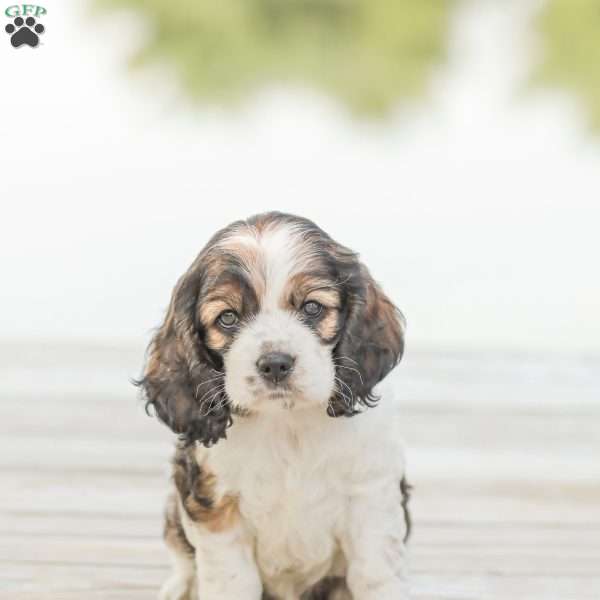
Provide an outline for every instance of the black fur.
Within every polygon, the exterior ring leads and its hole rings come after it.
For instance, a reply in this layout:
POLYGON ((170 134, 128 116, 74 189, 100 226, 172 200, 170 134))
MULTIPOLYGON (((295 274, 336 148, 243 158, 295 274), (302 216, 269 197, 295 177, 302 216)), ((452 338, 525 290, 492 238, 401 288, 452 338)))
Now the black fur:
POLYGON ((410 500, 411 494, 413 488, 411 484, 410 485, 404 476, 400 483, 400 489, 402 498, 401 501, 402 508, 403 508, 406 532, 404 539, 405 544, 409 539, 411 535, 412 531, 412 520, 410 511, 408 505, 410 500))
POLYGON ((359 406, 373 407, 379 401, 373 389, 398 363, 402 357, 404 346, 400 312, 389 300, 374 281, 366 268, 355 258, 347 270, 345 289, 347 304, 344 324, 340 333, 340 339, 335 348, 336 376, 341 381, 335 398, 330 404, 329 412, 331 416, 351 416, 357 413, 359 406))

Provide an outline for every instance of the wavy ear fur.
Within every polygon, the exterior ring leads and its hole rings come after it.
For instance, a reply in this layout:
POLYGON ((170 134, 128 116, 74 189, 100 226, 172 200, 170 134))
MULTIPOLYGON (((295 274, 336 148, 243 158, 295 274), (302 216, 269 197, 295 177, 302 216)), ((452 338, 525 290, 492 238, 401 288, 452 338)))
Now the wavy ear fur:
POLYGON ((188 272, 179 281, 175 288, 165 320, 150 343, 146 368, 143 377, 138 383, 144 391, 147 411, 151 405, 158 417, 187 443, 199 441, 208 447, 226 436, 226 430, 232 423, 229 406, 224 396, 216 399, 207 391, 223 374, 216 358, 211 356, 204 343, 196 323, 195 315, 201 277, 188 272))
POLYGON ((373 391, 374 386, 382 380, 400 361, 404 350, 404 318, 401 313, 388 298, 371 276, 367 268, 354 258, 355 262, 352 274, 347 276, 349 287, 347 302, 347 316, 340 340, 334 351, 336 366, 336 376, 341 382, 338 387, 338 392, 330 404, 329 414, 333 416, 344 415, 348 416, 357 413, 357 405, 374 406, 378 400, 373 391))

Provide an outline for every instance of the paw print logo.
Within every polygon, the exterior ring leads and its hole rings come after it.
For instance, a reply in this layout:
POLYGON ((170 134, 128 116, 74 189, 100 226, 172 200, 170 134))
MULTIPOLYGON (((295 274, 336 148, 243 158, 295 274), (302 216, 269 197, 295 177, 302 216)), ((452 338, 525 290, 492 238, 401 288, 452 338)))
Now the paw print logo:
POLYGON ((5 30, 7 34, 11 35, 10 42, 16 48, 25 44, 35 48, 39 43, 39 34, 44 33, 45 29, 43 25, 39 23, 36 24, 35 18, 30 16, 25 20, 19 16, 14 19, 13 24, 6 25, 5 30))

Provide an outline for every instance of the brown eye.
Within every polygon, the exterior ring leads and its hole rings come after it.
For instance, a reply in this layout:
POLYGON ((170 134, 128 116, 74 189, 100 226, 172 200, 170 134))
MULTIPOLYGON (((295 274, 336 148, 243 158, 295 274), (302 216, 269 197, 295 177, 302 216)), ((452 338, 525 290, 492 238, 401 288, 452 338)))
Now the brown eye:
POLYGON ((302 306, 302 310, 305 315, 313 318, 318 316, 322 312, 323 306, 315 301, 309 301, 302 306))
POLYGON ((225 328, 231 328, 235 326, 239 320, 238 316, 234 311, 230 310, 226 310, 220 314, 217 320, 219 324, 225 328))

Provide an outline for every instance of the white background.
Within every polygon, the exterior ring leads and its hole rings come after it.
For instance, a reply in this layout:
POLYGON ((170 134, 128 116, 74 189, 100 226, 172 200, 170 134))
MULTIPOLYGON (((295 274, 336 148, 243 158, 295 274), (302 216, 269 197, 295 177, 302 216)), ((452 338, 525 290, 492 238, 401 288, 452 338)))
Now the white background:
POLYGON ((430 97, 416 108, 401 108, 391 120, 377 125, 352 122, 335 103, 305 90, 268 90, 253 98, 237 113, 187 106, 168 78, 156 73, 131 76, 125 65, 143 30, 131 15, 97 15, 75 1, 46 0, 45 32, 41 47, 13 49, 2 27, 0 49, 2 80, 0 99, 0 337, 4 340, 56 339, 138 343, 159 322, 174 283, 214 230, 238 218, 269 209, 300 213, 315 220, 338 240, 360 251, 378 280, 408 316, 409 342, 415 346, 590 353, 600 351, 600 284, 598 275, 600 208, 600 141, 592 138, 574 101, 561 93, 532 91, 525 85, 536 54, 531 20, 538 3, 516 0, 464 2, 452 28, 450 57, 433 78, 430 97))

